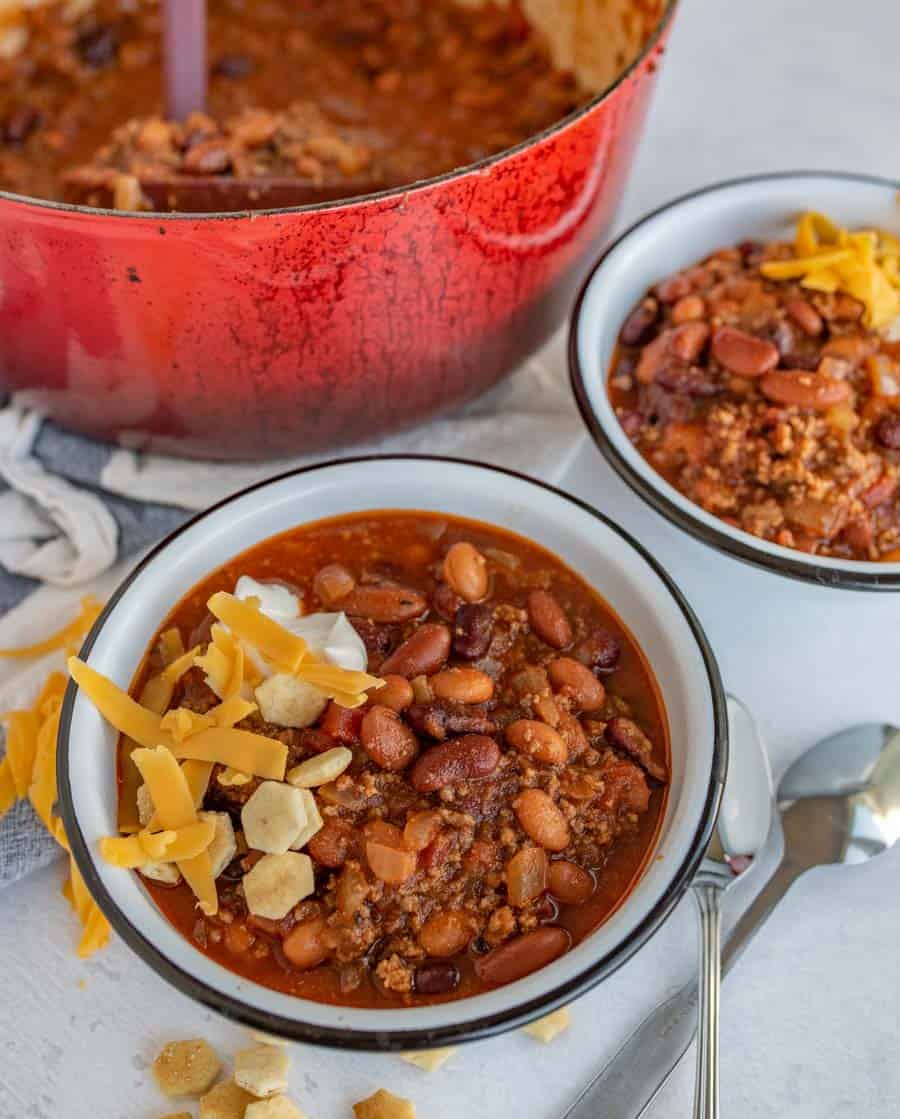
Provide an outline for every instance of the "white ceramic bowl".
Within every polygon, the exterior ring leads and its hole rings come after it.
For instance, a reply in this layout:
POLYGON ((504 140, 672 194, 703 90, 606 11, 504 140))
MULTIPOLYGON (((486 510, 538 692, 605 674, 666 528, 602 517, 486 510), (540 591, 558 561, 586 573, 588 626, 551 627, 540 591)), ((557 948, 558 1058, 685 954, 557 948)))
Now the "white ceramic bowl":
POLYGON ((798 215, 808 209, 823 211, 848 227, 879 227, 900 235, 900 208, 897 203, 898 183, 859 175, 833 173, 791 172, 740 179, 716 185, 680 198, 651 213, 624 233, 603 255, 586 282, 573 314, 569 347, 570 371, 576 398, 597 446, 624 481, 645 501, 679 527, 704 542, 736 558, 774 572, 823 585, 854 589, 900 590, 900 563, 873 563, 808 555, 761 539, 727 524, 684 496, 655 471, 625 435, 611 405, 606 380, 620 328, 631 308, 661 279, 701 259, 715 249, 750 239, 768 240, 790 238, 798 215))
POLYGON ((115 733, 71 684, 63 707, 59 744, 58 784, 62 815, 76 861, 90 889, 116 931, 148 965, 183 992, 230 1017, 274 1035, 343 1047, 400 1050, 471 1039, 517 1025, 574 997, 621 965, 660 925, 688 885, 714 826, 726 766, 727 738, 724 696, 716 664, 697 620, 667 576, 642 549, 596 511, 551 488, 518 475, 458 460, 411 457, 387 457, 341 461, 289 474, 240 493, 190 522, 157 548, 118 589, 89 636, 82 653, 95 668, 126 688, 161 620, 190 588, 225 561, 260 541, 302 523, 364 509, 420 508, 467 516, 509 528, 552 550, 607 598, 649 658, 665 700, 672 741, 672 782, 655 858, 626 902, 602 927, 562 958, 527 978, 485 994, 437 1006, 397 1010, 365 1010, 325 1005, 275 992, 228 971, 196 950, 159 912, 136 876, 107 866, 97 857, 100 837, 116 832, 115 733))

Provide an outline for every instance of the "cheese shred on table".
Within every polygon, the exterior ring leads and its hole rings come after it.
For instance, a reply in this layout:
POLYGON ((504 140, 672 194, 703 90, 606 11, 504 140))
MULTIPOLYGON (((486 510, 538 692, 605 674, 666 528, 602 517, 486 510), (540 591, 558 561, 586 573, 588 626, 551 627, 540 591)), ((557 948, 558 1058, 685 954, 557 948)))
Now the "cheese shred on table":
MULTIPOLYGON (((56 750, 60 710, 68 679, 63 673, 56 671, 49 675, 36 701, 30 709, 5 712, 0 717, 6 728, 6 753, 0 764, 0 818, 19 801, 27 798, 49 833, 65 851, 69 852, 69 844, 61 821, 55 814, 57 795, 56 772, 56 750)), ((89 893, 72 857, 69 853, 69 874, 62 891, 79 918, 82 929, 77 955, 85 959, 107 944, 110 931, 108 923, 89 893)), ((100 612, 101 604, 91 597, 85 597, 79 616, 43 641, 23 648, 0 650, 0 657, 21 659, 36 657, 63 650, 71 654, 78 648, 100 612)))

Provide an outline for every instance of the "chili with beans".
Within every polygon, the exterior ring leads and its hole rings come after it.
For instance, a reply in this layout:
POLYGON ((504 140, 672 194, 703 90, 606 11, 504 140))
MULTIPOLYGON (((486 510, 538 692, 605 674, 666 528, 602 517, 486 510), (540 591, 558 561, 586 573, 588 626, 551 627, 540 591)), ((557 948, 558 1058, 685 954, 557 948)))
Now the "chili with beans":
POLYGON ((97 0, 75 6, 61 2, 25 11, 25 46, 8 58, 0 57, 0 189, 56 200, 106 204, 97 192, 110 190, 121 208, 149 208, 139 182, 191 176, 231 176, 243 179, 295 178, 313 194, 300 193, 296 202, 342 197, 409 183, 463 166, 514 145, 566 115, 588 97, 570 73, 555 70, 542 37, 533 31, 517 3, 472 8, 449 0, 310 0, 300 4, 286 0, 209 0, 210 115, 196 114, 183 124, 163 120, 159 6, 155 0, 97 0))
MULTIPOLYGON (((366 645, 369 672, 386 681, 355 711, 330 703, 314 724, 300 730, 268 725, 256 711, 238 726, 286 742, 289 768, 339 746, 352 751, 350 767, 333 782, 313 789, 324 824, 306 845, 314 867, 314 892, 278 921, 250 914, 241 882, 260 857, 241 830, 241 810, 261 782, 232 783, 216 765, 202 807, 231 814, 238 852, 218 878, 219 913, 203 917, 188 886, 146 881, 155 902, 185 937, 219 963, 265 986, 319 1001, 363 1007, 391 1007, 463 997, 512 981, 554 960, 607 919, 629 894, 654 846, 666 799, 669 761, 666 718, 659 692, 643 654, 607 604, 552 554, 520 537, 480 523, 430 513, 365 513, 306 526, 264 542, 215 572, 176 607, 159 632, 177 626, 186 648, 209 640, 211 594, 234 587, 239 575, 290 587, 306 612, 343 611, 366 645)), ((179 682, 170 705, 204 713, 219 702, 196 667, 179 682)), ((134 685, 135 695, 160 665, 154 651, 134 685)))
POLYGON ((761 538, 806 552, 861 561, 900 561, 900 344, 863 325, 863 305, 846 294, 813 291, 795 282, 766 279, 760 271, 761 263, 791 258, 791 245, 747 243, 716 252, 698 264, 662 281, 634 308, 622 328, 609 379, 610 396, 624 430, 648 462, 685 496, 732 525, 761 538))

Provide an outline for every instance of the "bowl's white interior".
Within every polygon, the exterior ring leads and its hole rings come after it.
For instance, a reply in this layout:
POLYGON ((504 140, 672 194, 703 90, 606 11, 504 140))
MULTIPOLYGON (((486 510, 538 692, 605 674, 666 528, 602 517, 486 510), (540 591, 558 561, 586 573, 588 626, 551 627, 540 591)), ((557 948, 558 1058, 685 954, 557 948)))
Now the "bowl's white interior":
POLYGON ((513 529, 551 549, 604 595, 629 627, 650 660, 665 697, 673 747, 672 785, 658 853, 627 902, 601 929, 556 963, 525 979, 491 993, 447 1005, 408 1010, 368 1011, 322 1005, 270 991, 223 969, 191 946, 160 914, 134 875, 108 867, 96 858, 100 837, 116 832, 115 735, 87 700, 79 696, 74 706, 69 744, 73 808, 99 877, 125 918, 172 962, 212 988, 261 1011, 320 1026, 372 1030, 433 1028, 473 1020, 517 1006, 569 980, 625 940, 663 895, 692 846, 708 793, 713 753, 714 723, 710 684, 701 653, 685 616, 656 572, 619 535, 582 508, 530 482, 474 466, 428 460, 376 460, 332 465, 277 481, 234 500, 190 526, 143 568, 113 608, 90 654, 90 663, 125 688, 165 613, 207 573, 260 540, 304 522, 360 509, 427 508, 477 518, 513 529))
MULTIPOLYGON (((717 248, 734 245, 746 239, 791 238, 796 219, 804 210, 817 209, 849 227, 877 227, 900 234, 900 213, 896 190, 888 185, 826 175, 811 175, 763 178, 715 188, 673 204, 642 223, 624 237, 604 259, 589 281, 576 327, 577 351, 589 406, 619 455, 636 473, 697 522, 753 548, 763 556, 797 559, 799 553, 737 530, 684 497, 647 463, 624 433, 609 402, 606 379, 620 327, 631 308, 657 281, 699 260, 717 248)), ((829 569, 887 574, 900 571, 900 564, 868 563, 802 554, 803 563, 829 569)))

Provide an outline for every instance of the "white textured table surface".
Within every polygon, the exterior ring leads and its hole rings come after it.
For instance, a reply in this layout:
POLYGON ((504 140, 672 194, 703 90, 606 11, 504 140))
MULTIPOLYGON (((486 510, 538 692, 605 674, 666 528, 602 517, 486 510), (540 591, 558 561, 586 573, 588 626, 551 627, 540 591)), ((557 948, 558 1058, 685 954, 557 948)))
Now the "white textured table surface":
MULTIPOLYGON (((853 169, 897 176, 895 129, 899 106, 894 45, 900 40, 900 7, 895 0, 749 0, 685 0, 622 218, 623 225, 657 203, 706 182, 749 172, 795 167, 853 169)), ((900 988, 900 851, 858 869, 821 871, 796 886, 729 978, 724 990, 723 1113, 730 1118, 850 1119, 900 1115, 900 1063, 896 1058, 896 998, 900 988)), ((4 894, 0 900, 0 935, 5 983, 0 1008, 0 1118, 11 1119, 154 1119, 165 1112, 146 1071, 160 1042, 174 1036, 205 1035, 232 1052, 242 1036, 167 988, 118 943, 86 965, 74 959, 69 908, 60 895, 58 865, 4 894)), ((569 488, 603 508, 662 557, 697 609, 716 650, 727 686, 742 697, 760 719, 776 773, 819 736, 860 719, 900 720, 900 690, 897 685, 900 598, 823 591, 777 580, 708 553, 641 507, 585 443, 568 478, 569 488)), ((613 978, 573 1007, 573 1030, 548 1048, 518 1034, 467 1048, 431 1078, 391 1058, 296 1049, 293 1089, 311 1119, 344 1119, 351 1103, 382 1084, 416 1099, 422 1119, 489 1119, 518 1116, 553 1119, 651 1006, 687 978, 694 956, 694 916, 686 903, 653 941, 613 978)), ((674 1119, 690 1114, 692 1063, 685 1061, 652 1113, 674 1119)))

